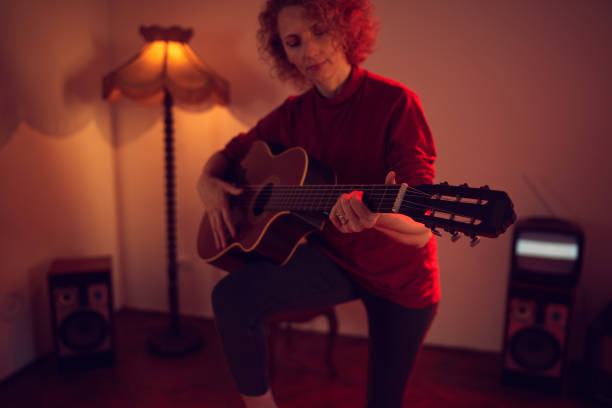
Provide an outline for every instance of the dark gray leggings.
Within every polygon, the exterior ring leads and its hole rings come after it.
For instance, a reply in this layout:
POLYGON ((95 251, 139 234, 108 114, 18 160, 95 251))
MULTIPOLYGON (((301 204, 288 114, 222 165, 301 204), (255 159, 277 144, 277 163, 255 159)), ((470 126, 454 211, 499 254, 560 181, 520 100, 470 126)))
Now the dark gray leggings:
POLYGON ((269 389, 267 339, 262 321, 274 314, 318 309, 360 298, 363 302, 368 314, 370 347, 368 375, 367 407, 386 408, 400 408, 405 387, 426 332, 434 317, 437 305, 419 309, 406 308, 375 295, 355 284, 348 275, 315 246, 307 244, 299 247, 289 262, 282 267, 264 261, 252 263, 237 271, 229 274, 220 281, 213 290, 212 299, 216 322, 227 363, 240 392, 245 395, 255 396, 264 394, 269 389))

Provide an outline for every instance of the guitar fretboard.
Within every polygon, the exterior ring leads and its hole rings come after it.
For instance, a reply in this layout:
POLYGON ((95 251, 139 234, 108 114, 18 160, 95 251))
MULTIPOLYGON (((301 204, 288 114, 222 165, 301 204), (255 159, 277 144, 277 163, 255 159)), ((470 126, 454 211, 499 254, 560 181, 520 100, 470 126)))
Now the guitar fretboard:
POLYGON ((255 201, 255 206, 263 210, 278 211, 285 210, 307 212, 324 212, 328 213, 341 195, 355 191, 364 191, 362 202, 373 212, 391 212, 399 192, 401 185, 383 185, 317 185, 295 186, 281 186, 271 185, 262 187, 249 186, 246 190, 253 190, 253 194, 258 191, 255 201))

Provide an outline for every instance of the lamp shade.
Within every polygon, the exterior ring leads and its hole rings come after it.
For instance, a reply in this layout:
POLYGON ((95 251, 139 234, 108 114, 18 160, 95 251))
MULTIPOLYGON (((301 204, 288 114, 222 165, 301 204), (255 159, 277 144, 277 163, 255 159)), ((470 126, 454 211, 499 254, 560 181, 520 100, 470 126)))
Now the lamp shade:
POLYGON ((177 26, 166 28, 155 26, 141 26, 140 31, 146 42, 139 53, 117 69, 106 75, 103 79, 103 97, 113 103, 125 97, 147 104, 160 102, 167 91, 175 102, 190 105, 197 105, 211 98, 218 104, 227 105, 229 101, 229 86, 227 81, 217 74, 199 59, 188 44, 193 34, 192 29, 183 29, 177 26))

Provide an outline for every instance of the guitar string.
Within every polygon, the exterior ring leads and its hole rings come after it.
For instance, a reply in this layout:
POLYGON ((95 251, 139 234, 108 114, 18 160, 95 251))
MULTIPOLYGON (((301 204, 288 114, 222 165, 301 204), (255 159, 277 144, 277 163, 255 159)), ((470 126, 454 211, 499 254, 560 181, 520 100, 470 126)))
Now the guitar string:
MULTIPOLYGON (((299 205, 295 210, 312 211, 312 204, 317 203, 317 207, 322 207, 321 201, 326 200, 324 207, 330 207, 334 204, 328 201, 334 201, 337 197, 330 197, 329 193, 336 193, 344 191, 364 190, 368 192, 367 202, 378 201, 378 209, 384 201, 392 202, 397 198, 397 193, 387 191, 390 186, 400 187, 400 185, 333 185, 326 184, 322 185, 272 185, 274 191, 259 196, 255 199, 254 204, 270 208, 278 207, 297 206, 293 201, 298 200, 303 204, 301 209, 299 205), (381 195, 380 190, 385 190, 381 195), (307 193, 308 197, 302 197, 307 193)), ((451 214, 456 213, 445 208, 432 205, 426 205, 405 200, 409 197, 431 197, 431 195, 408 185, 403 200, 399 210, 407 210, 414 209, 421 210, 426 209, 451 214)), ((245 185, 243 189, 250 192, 256 192, 266 188, 269 184, 245 185)), ((237 196, 238 200, 250 201, 250 197, 237 196)), ((467 218, 479 218, 468 214, 467 218)), ((452 203, 457 200, 448 200, 452 203)))
MULTIPOLYGON (((480 225, 477 221, 483 222, 482 217, 471 215, 459 215, 470 219, 470 222, 467 222, 455 219, 450 219, 439 217, 437 217, 423 213, 418 216, 426 219, 421 223, 426 223, 428 219, 433 223, 442 221, 454 224, 451 226, 446 226, 452 228, 459 229, 463 226, 472 224, 475 225, 480 225)), ((411 209, 422 210, 436 210, 434 211, 450 214, 456 214, 441 207, 430 206, 432 205, 427 206, 419 203, 415 203, 408 201, 400 206, 400 213, 411 209)), ((312 209, 306 208, 299 208, 295 211, 312 211, 312 209)))
MULTIPOLYGON (((323 200, 328 201, 337 199, 336 196, 330 198, 328 192, 338 193, 337 189, 328 189, 328 191, 309 191, 307 198, 298 192, 291 192, 295 194, 288 195, 277 192, 273 194, 261 195, 255 200, 255 203, 261 205, 267 204, 271 206, 278 206, 295 204, 291 202, 298 199, 303 203, 308 203, 312 205, 314 201, 319 203, 323 200)), ((380 206, 383 201, 396 199, 397 195, 392 192, 386 192, 382 194, 378 193, 369 193, 367 197, 367 202, 378 201, 380 206)), ((413 194, 409 192, 405 194, 404 199, 411 197, 423 196, 428 198, 431 196, 416 189, 415 190, 421 194, 413 194)), ((429 208, 433 206, 413 203, 415 207, 429 208)), ((244 197, 239 196, 238 200, 250 201, 250 197, 244 197)), ((445 210, 441 206, 435 210, 445 210)), ((450 202, 454 202, 458 200, 447 200, 450 202)))
MULTIPOLYGON (((420 211, 425 210, 423 214, 419 214, 418 217, 422 218, 420 222, 426 225, 429 220, 434 225, 442 220, 446 225, 441 227, 461 230, 462 227, 468 225, 480 225, 480 222, 483 222, 482 217, 471 215, 459 215, 470 219, 470 223, 456 219, 444 218, 426 214, 426 210, 431 210, 444 213, 457 215, 456 212, 450 211, 444 208, 433 205, 426 205, 408 200, 404 196, 399 212, 407 212, 411 210, 416 210, 420 211)), ((288 206, 281 200, 277 200, 271 204, 269 199, 256 199, 255 202, 259 202, 264 206, 269 208, 274 206, 273 204, 279 205, 281 208, 288 206)), ((379 201, 386 201, 393 202, 396 198, 397 194, 393 193, 390 193, 377 196, 382 197, 379 201)), ((297 208, 296 211, 314 211, 306 205, 305 208, 297 208)), ((423 196, 430 197, 430 195, 422 192, 420 190, 412 188, 423 196)), ((330 191, 336 192, 338 188, 330 188, 326 185, 323 185, 330 191)), ((329 194, 322 196, 326 201, 330 199, 329 194)), ((419 194, 409 194, 407 191, 406 195, 415 197, 419 196, 419 194)), ((286 186, 290 188, 300 187, 298 186, 286 186)), ((326 205, 331 208, 331 204, 326 205)), ((380 185, 381 188, 386 185, 380 185)), ((369 195, 370 199, 373 196, 369 195)), ((381 203, 379 202, 379 209, 381 203)))
MULTIPOLYGON (((402 204, 400 206, 400 210, 405 210, 415 209, 420 210, 427 209, 450 214, 456 213, 443 207, 432 205, 427 205, 404 199, 402 204)), ((253 202, 257 205, 258 204, 264 207, 273 208, 276 206, 281 208, 285 208, 290 205, 281 200, 279 202, 278 200, 274 201, 262 199, 257 199, 253 202)), ((313 211, 312 206, 304 204, 303 208, 294 208, 293 210, 300 211, 313 211)), ((395 201, 395 195, 391 194, 384 197, 383 200, 391 201, 395 201)), ((464 215, 468 218, 479 218, 479 217, 472 215, 464 215)), ((334 203, 329 202, 327 206, 331 208, 334 203)), ((238 200, 248 202, 249 201, 246 197, 244 200, 238 200)), ((478 205, 473 203, 469 205, 478 205)), ((295 205, 294 205, 294 207, 300 207, 295 205)), ((329 197, 325 198, 329 200, 329 197)))
MULTIPOLYGON (((339 185, 335 186, 325 185, 274 185, 272 186, 275 191, 289 190, 289 191, 293 190, 299 194, 299 191, 306 191, 310 192, 314 191, 319 192, 335 192, 338 190, 350 190, 348 191, 361 190, 369 191, 376 190, 385 190, 391 186, 395 186, 399 187, 399 185, 383 185, 339 185)), ((247 185, 249 186, 239 187, 247 191, 256 191, 264 189, 268 185, 247 185)), ((430 195, 408 185, 407 191, 415 192, 424 196, 428 196, 430 195)))
MULTIPOLYGON (((272 196, 261 195, 254 199, 255 202, 270 202, 281 203, 299 199, 300 202, 308 202, 327 201, 331 200, 335 202, 340 195, 318 194, 311 194, 307 197, 295 196, 280 196, 276 195, 272 196)), ((380 200, 390 200, 395 201, 397 197, 397 194, 388 194, 383 193, 379 194, 368 194, 364 197, 369 201, 380 200)), ((244 196, 238 196, 234 199, 244 201, 253 201, 252 197, 244 196)), ((410 198, 422 198, 422 196, 405 194, 403 198, 405 199, 410 198)), ((456 200, 444 200, 443 201, 453 202, 456 200)), ((430 197, 424 197, 428 199, 430 197)))
MULTIPOLYGON (((316 208, 311 208, 314 206, 305 204, 301 207, 294 204, 293 205, 282 202, 272 202, 263 200, 263 202, 255 203, 260 205, 265 208, 267 207, 266 211, 276 208, 281 209, 285 209, 288 207, 294 207, 290 210, 299 211, 316 211, 323 207, 331 208, 333 205, 332 201, 326 204, 328 205, 317 205, 316 208)), ((434 205, 428 205, 404 200, 404 203, 400 205, 400 210, 406 211, 411 209, 422 210, 430 210, 444 213, 461 215, 461 213, 457 211, 452 211, 447 208, 434 205)), ((479 217, 472 214, 466 214, 462 216, 470 218, 477 218, 479 217)), ((391 196, 388 201, 395 200, 391 196)), ((478 204, 469 204, 473 206, 478 204)))
MULTIPOLYGON (((358 188, 364 186, 350 186, 339 188, 320 188, 296 189, 295 187, 279 188, 275 187, 274 191, 267 192, 256 188, 245 188, 245 192, 261 192, 260 197, 266 200, 273 199, 279 200, 296 199, 304 200, 305 199, 316 199, 327 198, 332 194, 338 194, 344 191, 354 191, 356 190, 365 191, 369 197, 380 197, 381 195, 387 197, 397 197, 397 191, 387 191, 388 187, 383 186, 374 189, 370 188, 368 189, 358 188)), ((409 197, 414 196, 429 197, 431 196, 416 189, 406 191, 405 196, 409 197)), ((336 195, 332 198, 338 198, 336 195)))
MULTIPOLYGON (((315 202, 321 207, 321 201, 325 201, 326 207, 330 207, 334 204, 327 201, 337 201, 338 193, 358 190, 367 192, 367 202, 378 201, 378 210, 384 202, 391 204, 396 200, 398 190, 388 191, 390 186, 400 187, 400 185, 332 185, 327 184, 321 185, 280 185, 261 184, 257 185, 249 185, 242 187, 246 192, 253 193, 264 192, 255 199, 255 205, 271 206, 276 205, 280 206, 295 205, 294 201, 299 200, 306 205, 315 202), (264 188, 272 186, 273 191, 266 192, 264 188), (334 197, 330 197, 330 193, 334 194, 334 197)), ((436 220, 454 224, 450 228, 460 228, 469 223, 461 221, 428 215, 426 210, 429 210, 450 214, 456 214, 442 207, 414 202, 406 199, 411 197, 418 198, 418 197, 429 198, 436 195, 427 193, 408 185, 400 207, 400 212, 414 209, 425 212, 418 218, 424 218, 421 222, 425 223, 429 220, 435 224, 436 220)), ((456 195, 446 194, 445 196, 459 197, 455 200, 448 200, 449 202, 460 201, 465 195, 456 195)), ((465 218, 471 219, 472 224, 481 217, 470 215, 465 218)), ((470 199, 481 198, 477 194, 476 197, 465 197, 470 199)), ((308 206, 299 210, 308 211, 308 206)), ((480 201, 477 205, 484 205, 480 201)), ((238 195, 238 199, 243 197, 238 195)))
MULTIPOLYGON (((307 197, 291 196, 260 196, 253 200, 249 197, 240 196, 234 199, 238 201, 252 201, 256 204, 262 205, 266 204, 270 206, 277 206, 293 204, 297 204, 298 200, 302 205, 312 205, 318 203, 323 203, 334 204, 338 197, 337 195, 331 196, 328 194, 311 194, 307 197)), ((369 203, 374 202, 395 202, 398 194, 386 194, 368 194, 365 201, 369 203)), ((406 194, 404 197, 404 201, 408 198, 416 196, 406 194)))
MULTIPOLYGON (((273 201, 281 201, 295 199, 299 199, 302 201, 328 199, 336 199, 337 196, 330 197, 330 193, 338 194, 341 191, 365 190, 368 198, 383 199, 387 198, 394 199, 398 196, 395 191, 387 191, 390 185, 373 185, 373 188, 367 185, 368 189, 363 189, 364 185, 345 185, 333 187, 326 185, 320 186, 326 188, 308 188, 314 185, 308 185, 306 186, 275 186, 273 191, 270 192, 260 191, 264 194, 260 194, 256 200, 268 202, 273 201)), ((428 198, 432 196, 415 188, 409 187, 404 196, 405 197, 417 197, 419 196, 428 198)), ((248 192, 256 192, 261 190, 252 186, 248 186, 243 188, 248 192)), ((251 197, 240 195, 235 198, 251 201, 251 197)), ((456 199, 447 201, 452 202, 456 201, 456 199)))

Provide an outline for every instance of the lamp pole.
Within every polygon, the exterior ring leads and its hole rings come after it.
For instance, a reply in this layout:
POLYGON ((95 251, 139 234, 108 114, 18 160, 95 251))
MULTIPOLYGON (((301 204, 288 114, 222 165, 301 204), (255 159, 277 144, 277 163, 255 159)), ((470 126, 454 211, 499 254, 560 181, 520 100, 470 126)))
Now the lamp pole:
POLYGON ((173 100, 171 93, 165 87, 163 103, 164 108, 165 160, 166 197, 167 258, 168 278, 168 296, 170 316, 170 327, 166 330, 153 334, 148 343, 149 351, 154 354, 164 356, 178 356, 187 354, 200 348, 203 344, 203 339, 199 331, 192 327, 180 324, 177 275, 178 265, 177 259, 175 177, 173 127, 173 118, 172 114, 173 100))
POLYGON ((168 297, 170 310, 171 326, 171 331, 178 333, 179 329, 178 298, 177 273, 176 213, 175 186, 174 148, 173 131, 173 118, 172 113, 173 99, 169 91, 164 88, 164 97, 163 101, 164 111, 164 125, 165 167, 166 189, 167 252, 168 264, 167 263, 169 281, 168 290, 168 297))

